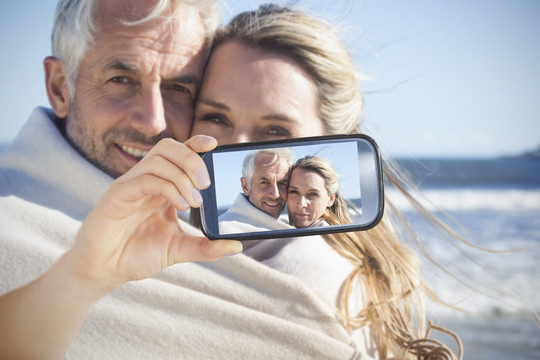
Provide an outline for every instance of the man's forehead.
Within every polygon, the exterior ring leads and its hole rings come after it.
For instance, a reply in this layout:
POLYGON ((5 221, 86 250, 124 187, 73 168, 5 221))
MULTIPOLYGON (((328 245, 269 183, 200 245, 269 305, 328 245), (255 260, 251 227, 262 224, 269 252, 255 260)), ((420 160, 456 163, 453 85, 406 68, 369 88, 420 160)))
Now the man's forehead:
POLYGON ((204 65, 205 45, 205 36, 204 25, 196 8, 185 4, 176 5, 178 9, 173 17, 164 17, 172 12, 167 10, 161 15, 154 19, 138 24, 123 24, 122 21, 137 21, 146 17, 153 5, 153 1, 141 0, 123 1, 119 2, 102 0, 100 3, 99 14, 97 18, 99 31, 91 50, 99 55, 95 65, 106 69, 117 67, 121 64, 125 69, 133 72, 144 69, 149 72, 152 68, 168 78, 186 76, 185 72, 190 72, 194 80, 188 80, 193 83, 199 83, 204 65))
POLYGON ((277 162, 270 165, 256 167, 254 177, 259 179, 263 179, 274 180, 277 178, 279 182, 279 180, 289 177, 289 168, 286 162, 277 162))

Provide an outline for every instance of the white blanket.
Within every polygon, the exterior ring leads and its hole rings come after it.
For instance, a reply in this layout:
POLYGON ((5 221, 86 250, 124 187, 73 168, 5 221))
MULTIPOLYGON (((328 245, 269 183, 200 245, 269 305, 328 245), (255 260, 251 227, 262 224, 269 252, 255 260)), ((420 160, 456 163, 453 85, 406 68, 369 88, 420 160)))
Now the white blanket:
POLYGON ((267 230, 273 230, 292 229, 295 228, 279 218, 277 219, 265 213, 261 210, 252 205, 243 193, 239 193, 232 206, 218 218, 220 235, 244 232, 257 232, 267 230))
MULTIPOLYGON (((237 359, 369 359, 363 347, 358 348, 334 317, 333 309, 302 281, 242 254, 211 263, 191 263, 172 266, 153 278, 124 285, 96 303, 66 355, 66 359, 237 359)), ((50 110, 36 109, 16 140, 0 157, 0 293, 4 293, 28 282, 40 275, 71 245, 80 223, 112 180, 80 157, 65 141, 50 119, 50 110)))

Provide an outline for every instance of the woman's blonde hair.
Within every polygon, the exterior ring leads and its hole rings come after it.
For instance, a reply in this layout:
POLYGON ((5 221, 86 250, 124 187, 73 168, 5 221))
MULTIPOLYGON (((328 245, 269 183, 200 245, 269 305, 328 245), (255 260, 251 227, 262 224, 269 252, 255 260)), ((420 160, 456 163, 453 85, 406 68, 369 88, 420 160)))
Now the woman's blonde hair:
POLYGON ((224 42, 235 41, 250 47, 283 55, 293 60, 303 68, 314 80, 318 90, 319 102, 319 117, 324 120, 326 134, 346 133, 360 133, 359 119, 362 112, 363 96, 358 85, 359 74, 355 70, 354 63, 345 46, 331 26, 313 17, 301 12, 293 11, 288 8, 275 5, 263 5, 257 11, 240 13, 226 26, 224 30, 218 31, 214 40, 214 49, 224 42))
MULTIPOLYGON (((425 337, 425 312, 423 300, 424 287, 420 277, 418 256, 400 241, 394 228, 396 224, 409 230, 410 226, 386 198, 389 209, 379 224, 373 229, 360 232, 329 234, 324 237, 332 248, 355 265, 355 269, 342 285, 339 307, 344 325, 351 331, 362 326, 370 326, 374 331, 380 358, 385 359, 391 356, 409 359, 427 359, 436 354, 437 359, 455 358, 445 345, 425 337), (351 313, 350 300, 355 291, 363 291, 367 305, 358 313, 351 313)), ((245 12, 238 15, 223 29, 218 31, 213 44, 214 49, 227 42, 234 41, 258 50, 271 52, 291 58, 312 77, 318 88, 319 115, 323 122, 327 134, 348 134, 361 132, 360 122, 363 98, 358 82, 360 78, 356 71, 352 57, 332 26, 322 20, 303 12, 272 4, 259 7, 256 11, 245 12)), ((422 208, 407 191, 403 184, 404 180, 396 169, 385 161, 384 172, 387 182, 395 185, 418 207, 422 208)), ((330 214, 325 220, 331 224, 339 224, 343 220, 330 214)))

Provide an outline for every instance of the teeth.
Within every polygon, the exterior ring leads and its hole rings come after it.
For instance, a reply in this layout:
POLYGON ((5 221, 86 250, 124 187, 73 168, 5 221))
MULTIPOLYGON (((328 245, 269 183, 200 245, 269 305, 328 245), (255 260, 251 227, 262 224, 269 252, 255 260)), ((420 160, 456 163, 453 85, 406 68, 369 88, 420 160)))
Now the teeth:
POLYGON ((125 152, 129 154, 134 157, 142 159, 147 153, 148 155, 148 151, 144 151, 134 148, 123 145, 121 145, 121 149, 125 152))

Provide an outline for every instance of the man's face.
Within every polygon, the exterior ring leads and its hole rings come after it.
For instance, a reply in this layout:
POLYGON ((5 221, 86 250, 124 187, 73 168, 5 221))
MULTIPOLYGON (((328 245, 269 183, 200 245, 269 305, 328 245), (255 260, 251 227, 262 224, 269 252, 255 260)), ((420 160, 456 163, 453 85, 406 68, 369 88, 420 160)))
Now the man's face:
POLYGON ((145 0, 136 0, 128 2, 101 1, 97 19, 99 32, 95 42, 81 62, 75 88, 75 95, 70 101, 66 129, 68 139, 89 161, 115 178, 120 176, 136 164, 161 138, 171 137, 184 142, 190 133, 194 102, 202 76, 204 64, 204 26, 199 18, 188 20, 188 15, 196 10, 186 5, 180 5, 174 20, 167 22, 162 18, 140 25, 127 27, 120 24, 117 19, 135 17, 140 13, 146 14, 152 2, 145 0))
POLYGON ((255 160, 255 170, 248 187, 246 178, 241 179, 244 193, 252 204, 261 210, 274 218, 278 218, 286 205, 287 189, 289 174, 289 165, 286 160, 280 159, 272 165, 268 165, 272 160, 273 156, 269 154, 259 154, 255 160))

